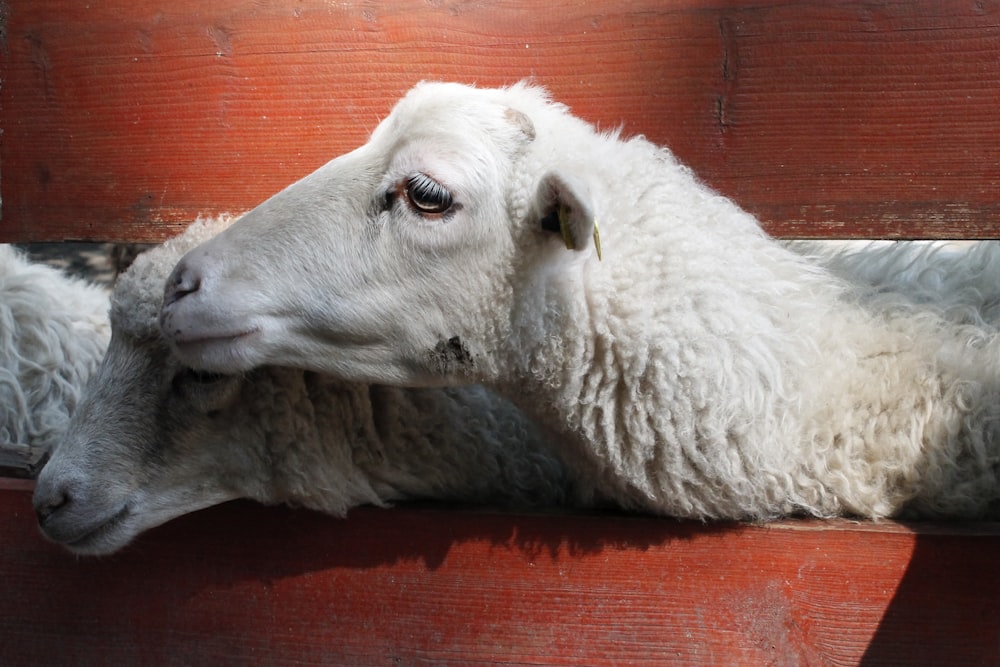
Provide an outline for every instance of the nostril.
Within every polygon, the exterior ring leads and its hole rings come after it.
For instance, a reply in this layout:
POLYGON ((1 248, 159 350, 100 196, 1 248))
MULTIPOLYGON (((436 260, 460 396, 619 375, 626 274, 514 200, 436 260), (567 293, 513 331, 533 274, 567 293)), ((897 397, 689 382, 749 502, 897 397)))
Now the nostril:
POLYGON ((35 501, 35 510, 37 518, 40 524, 44 522, 55 513, 62 508, 68 506, 71 500, 70 494, 66 491, 53 493, 50 497, 42 498, 36 496, 35 501))
POLYGON ((201 279, 200 274, 182 261, 174 270, 167 282, 165 289, 163 306, 168 306, 187 295, 199 290, 201 285, 201 279))

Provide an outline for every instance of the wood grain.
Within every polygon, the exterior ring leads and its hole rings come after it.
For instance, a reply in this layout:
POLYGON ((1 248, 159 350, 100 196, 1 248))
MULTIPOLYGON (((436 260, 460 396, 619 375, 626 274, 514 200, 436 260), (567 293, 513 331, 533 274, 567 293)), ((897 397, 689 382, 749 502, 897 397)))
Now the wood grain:
POLYGON ((243 211, 334 157, 359 144, 402 93, 420 78, 449 79, 495 86, 529 76, 602 128, 617 126, 669 145, 707 181, 760 216, 772 233, 795 236, 1000 237, 1000 204, 996 195, 1000 168, 1000 1, 928 0, 829 3, 825 0, 749 1, 527 2, 330 2, 316 0, 258 2, 177 0, 170 2, 36 0, 3 5, 0 105, 1 241, 76 239, 150 241, 175 233, 198 214, 243 211))
POLYGON ((357 510, 345 521, 301 511, 235 503, 185 517, 151 532, 120 554, 107 558, 78 559, 45 542, 36 531, 27 491, 0 491, 0 569, 5 587, 0 602, 0 663, 8 666, 50 664, 462 664, 859 664, 989 664, 1000 656, 1000 580, 994 572, 1000 527, 916 529, 896 524, 789 522, 766 527, 693 524, 631 517, 508 515, 429 507, 357 510))

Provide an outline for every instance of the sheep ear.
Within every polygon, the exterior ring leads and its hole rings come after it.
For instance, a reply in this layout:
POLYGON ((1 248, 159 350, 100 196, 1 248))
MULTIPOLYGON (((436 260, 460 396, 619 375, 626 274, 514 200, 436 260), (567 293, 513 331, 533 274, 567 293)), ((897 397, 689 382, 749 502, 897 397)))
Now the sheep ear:
POLYGON ((534 141, 536 134, 533 122, 527 115, 520 111, 513 108, 507 108, 504 115, 507 121, 514 125, 524 136, 527 141, 534 141))
POLYGON ((543 177, 538 189, 538 206, 541 213, 540 224, 543 230, 560 234, 568 250, 584 251, 592 238, 599 261, 601 257, 601 247, 597 222, 592 208, 589 188, 581 181, 562 173, 550 172, 543 177))

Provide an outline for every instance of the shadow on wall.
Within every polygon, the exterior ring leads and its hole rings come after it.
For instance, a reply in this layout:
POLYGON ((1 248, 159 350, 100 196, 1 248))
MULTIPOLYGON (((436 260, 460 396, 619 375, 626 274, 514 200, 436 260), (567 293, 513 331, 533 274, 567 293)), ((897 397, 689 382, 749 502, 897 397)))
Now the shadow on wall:
POLYGON ((970 525, 968 535, 922 533, 917 536, 913 554, 905 573, 861 662, 864 666, 891 665, 1000 665, 1000 524, 981 524, 977 527, 970 525))
POLYGON ((27 253, 32 260, 45 263, 63 270, 70 275, 82 278, 98 284, 109 286, 114 282, 115 277, 127 269, 138 254, 153 246, 153 244, 64 242, 65 243, 36 243, 14 244, 27 253))

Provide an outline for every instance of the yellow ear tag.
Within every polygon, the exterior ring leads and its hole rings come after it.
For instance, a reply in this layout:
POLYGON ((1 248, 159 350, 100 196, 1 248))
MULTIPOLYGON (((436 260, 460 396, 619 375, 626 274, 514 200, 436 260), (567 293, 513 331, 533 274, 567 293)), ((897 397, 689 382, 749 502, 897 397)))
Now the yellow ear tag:
MULTIPOLYGON (((558 216, 561 234, 567 249, 571 250, 576 249, 569 226, 569 216, 567 207, 560 205, 558 212, 558 216)), ((595 218, 594 223, 593 238, 595 245, 596 253, 600 262, 602 259, 602 254, 598 224, 595 218)))

